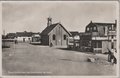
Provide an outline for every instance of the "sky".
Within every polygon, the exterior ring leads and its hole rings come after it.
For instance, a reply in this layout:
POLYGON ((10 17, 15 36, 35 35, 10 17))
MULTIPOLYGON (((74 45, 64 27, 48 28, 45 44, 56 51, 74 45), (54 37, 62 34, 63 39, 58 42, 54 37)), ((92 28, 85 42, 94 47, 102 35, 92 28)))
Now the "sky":
POLYGON ((25 31, 38 32, 42 32, 43 29, 46 28, 47 24, 47 18, 50 17, 52 18, 52 22, 53 24, 59 22, 69 31, 73 31, 84 32, 85 30, 86 25, 87 25, 91 22, 89 21, 104 23, 114 23, 117 18, 117 2, 115 1, 90 1, 92 2, 84 1, 77 1, 73 2, 69 1, 50 1, 38 1, 40 2, 35 1, 29 2, 31 1, 8 1, 2 3, 2 29, 5 30, 5 33, 12 33, 25 31))

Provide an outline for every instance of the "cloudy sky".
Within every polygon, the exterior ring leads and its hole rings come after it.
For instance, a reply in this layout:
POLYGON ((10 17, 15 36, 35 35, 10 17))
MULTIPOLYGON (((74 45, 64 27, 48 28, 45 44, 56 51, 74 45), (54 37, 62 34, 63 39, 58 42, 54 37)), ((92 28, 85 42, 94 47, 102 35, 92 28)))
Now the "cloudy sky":
POLYGON ((75 31, 84 32, 85 28, 85 27, 91 20, 94 22, 99 22, 114 23, 114 22, 117 18, 116 14, 117 8, 116 4, 118 3, 113 1, 111 2, 107 1, 99 2, 100 1, 94 2, 95 1, 90 2, 86 1, 72 2, 64 2, 66 1, 60 2, 54 2, 56 1, 51 2, 47 1, 48 2, 34 2, 24 1, 26 2, 18 1, 14 2, 14 1, 12 2, 3 2, 2 5, 2 26, 6 33, 13 32, 28 31, 37 32, 41 32, 47 25, 47 17, 52 17, 52 23, 56 23, 59 22, 69 31, 75 31))

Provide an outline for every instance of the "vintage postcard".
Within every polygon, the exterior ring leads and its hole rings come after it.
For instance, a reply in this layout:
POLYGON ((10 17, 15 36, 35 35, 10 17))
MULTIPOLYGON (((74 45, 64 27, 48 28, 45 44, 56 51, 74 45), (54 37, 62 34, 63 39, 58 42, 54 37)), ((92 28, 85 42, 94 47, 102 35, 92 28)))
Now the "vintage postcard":
POLYGON ((40 77, 43 76, 67 76, 88 77, 86 78, 93 77, 97 77, 101 78, 102 77, 115 78, 119 76, 119 1, 1 1, 2 11, 2 46, 1 44, 2 50, 1 54, 2 58, 2 76, 10 77, 21 76, 27 77, 28 76, 40 77))

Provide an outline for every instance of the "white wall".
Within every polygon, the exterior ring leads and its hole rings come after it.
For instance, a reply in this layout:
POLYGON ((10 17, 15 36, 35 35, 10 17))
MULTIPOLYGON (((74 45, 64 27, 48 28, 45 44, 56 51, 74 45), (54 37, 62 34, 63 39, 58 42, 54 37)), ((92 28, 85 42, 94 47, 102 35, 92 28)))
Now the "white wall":
POLYGON ((17 41, 19 42, 23 42, 23 39, 25 38, 25 42, 30 42, 31 41, 31 37, 22 37, 17 37, 17 41), (30 38, 30 40, 28 39, 30 38))

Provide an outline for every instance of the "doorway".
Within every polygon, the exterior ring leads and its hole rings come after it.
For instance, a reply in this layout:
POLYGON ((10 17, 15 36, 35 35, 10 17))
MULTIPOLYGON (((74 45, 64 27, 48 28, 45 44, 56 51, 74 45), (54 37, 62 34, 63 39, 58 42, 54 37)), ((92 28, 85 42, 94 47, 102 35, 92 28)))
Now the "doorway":
POLYGON ((23 42, 25 42, 25 38, 23 38, 23 42))

